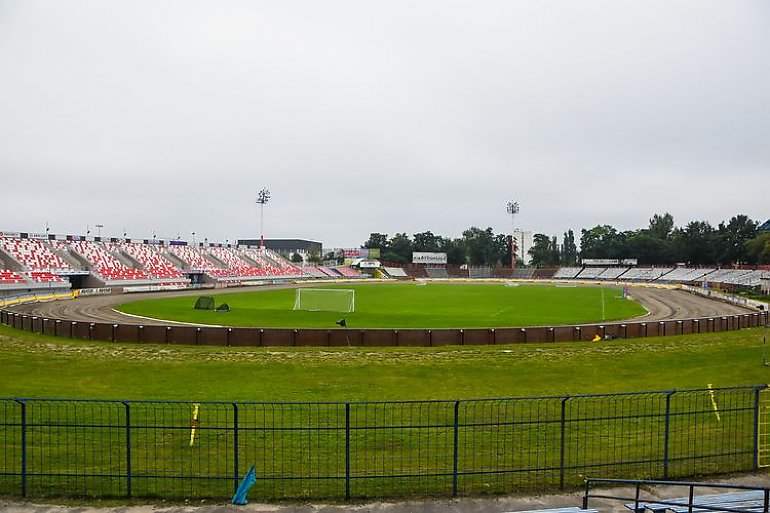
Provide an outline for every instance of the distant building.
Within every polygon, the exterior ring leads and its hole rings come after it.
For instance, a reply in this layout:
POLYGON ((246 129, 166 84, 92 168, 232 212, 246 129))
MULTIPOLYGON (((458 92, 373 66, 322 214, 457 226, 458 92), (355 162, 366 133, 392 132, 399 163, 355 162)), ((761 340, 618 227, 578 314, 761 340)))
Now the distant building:
POLYGON ((761 233, 770 233, 770 219, 767 220, 767 221, 758 227, 758 232, 761 233))
MULTIPOLYGON (((307 260, 311 253, 315 253, 322 257, 323 246, 321 242, 302 239, 264 239, 265 248, 272 250, 290 260, 292 255, 296 253, 302 256, 303 260, 307 260)), ((260 247, 260 239, 238 239, 238 245, 260 247)))
POLYGON ((533 235, 532 231, 525 231, 518 229, 514 229, 513 234, 516 240, 516 255, 518 259, 522 261, 524 265, 529 265, 531 262, 531 258, 529 251, 534 244, 533 235))

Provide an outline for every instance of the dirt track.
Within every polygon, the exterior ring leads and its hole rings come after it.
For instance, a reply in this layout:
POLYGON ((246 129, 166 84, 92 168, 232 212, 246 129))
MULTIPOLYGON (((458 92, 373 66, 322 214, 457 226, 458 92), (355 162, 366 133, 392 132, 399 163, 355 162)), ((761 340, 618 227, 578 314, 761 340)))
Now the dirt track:
MULTIPOLYGON (((118 312, 113 309, 116 305, 137 300, 183 295, 196 296, 207 293, 200 290, 160 293, 145 293, 139 294, 83 297, 69 301, 59 301, 21 305, 11 308, 15 311, 44 317, 94 322, 106 322, 126 324, 169 324, 171 321, 154 321, 147 319, 139 319, 118 312)), ((645 319, 656 321, 740 314, 753 311, 752 310, 699 296, 680 290, 645 287, 630 287, 628 293, 649 311, 645 319)), ((245 291, 249 288, 216 291, 223 294, 245 291)), ((264 287, 254 287, 253 290, 264 290, 264 287)))

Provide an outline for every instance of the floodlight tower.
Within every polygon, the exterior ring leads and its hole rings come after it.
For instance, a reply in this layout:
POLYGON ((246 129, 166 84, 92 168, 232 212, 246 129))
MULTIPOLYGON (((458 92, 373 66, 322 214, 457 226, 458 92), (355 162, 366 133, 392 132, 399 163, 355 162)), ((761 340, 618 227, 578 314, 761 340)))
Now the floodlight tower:
POLYGON ((512 226, 511 233, 511 269, 514 270, 516 269, 516 248, 515 227, 515 223, 514 219, 516 214, 519 213, 519 207, 518 202, 514 201, 508 201, 506 207, 507 213, 511 215, 512 226))
POLYGON ((270 196, 270 191, 264 187, 263 189, 259 191, 256 203, 260 205, 260 249, 264 250, 265 246, 264 243, 263 220, 263 213, 264 205, 269 202, 270 196))

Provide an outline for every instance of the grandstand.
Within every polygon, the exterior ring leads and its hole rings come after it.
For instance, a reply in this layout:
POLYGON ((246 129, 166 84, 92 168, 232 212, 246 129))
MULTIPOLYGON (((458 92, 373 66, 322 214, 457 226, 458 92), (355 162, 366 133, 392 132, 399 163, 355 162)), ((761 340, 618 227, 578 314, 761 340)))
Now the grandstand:
MULTIPOLYGON (((291 280, 328 280, 362 278, 370 276, 348 266, 308 266, 298 267, 269 249, 249 246, 210 244, 189 245, 182 241, 170 241, 118 239, 103 240, 99 237, 34 235, 0 232, 0 293, 7 296, 10 291, 35 291, 43 289, 122 287, 128 292, 133 287, 144 290, 196 286, 233 286, 291 280)), ((408 264, 403 267, 384 264, 377 275, 390 278, 437 279, 468 278, 478 279, 563 280, 617 281, 632 283, 700 284, 705 282, 717 287, 760 287, 768 271, 760 269, 730 269, 659 266, 600 265, 570 266, 546 269, 520 268, 513 270, 480 266, 419 266, 408 264)))
POLYGON ((177 288, 191 285, 230 286, 265 280, 330 278, 358 278, 366 276, 346 266, 315 268, 310 268, 305 272, 274 252, 260 248, 211 244, 188 245, 181 241, 166 242, 153 240, 105 239, 98 237, 43 235, 13 232, 0 232, 0 291, 5 295, 18 291, 34 291, 43 289, 97 288, 101 287, 146 288, 177 288))

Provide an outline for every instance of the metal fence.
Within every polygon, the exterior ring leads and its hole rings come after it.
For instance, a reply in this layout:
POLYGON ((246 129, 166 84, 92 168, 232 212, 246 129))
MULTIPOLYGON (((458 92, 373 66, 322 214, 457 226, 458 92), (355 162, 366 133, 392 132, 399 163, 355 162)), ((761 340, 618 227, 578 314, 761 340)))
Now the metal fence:
POLYGON ((0 399, 0 494, 28 497, 61 496, 196 498, 230 498, 246 470, 255 464, 257 480, 249 496, 261 500, 292 499, 345 499, 475 495, 548 491, 582 486, 584 475, 646 479, 666 479, 755 470, 767 442, 760 429, 764 386, 625 394, 452 401, 328 403, 258 403, 123 401, 32 399, 0 399))

